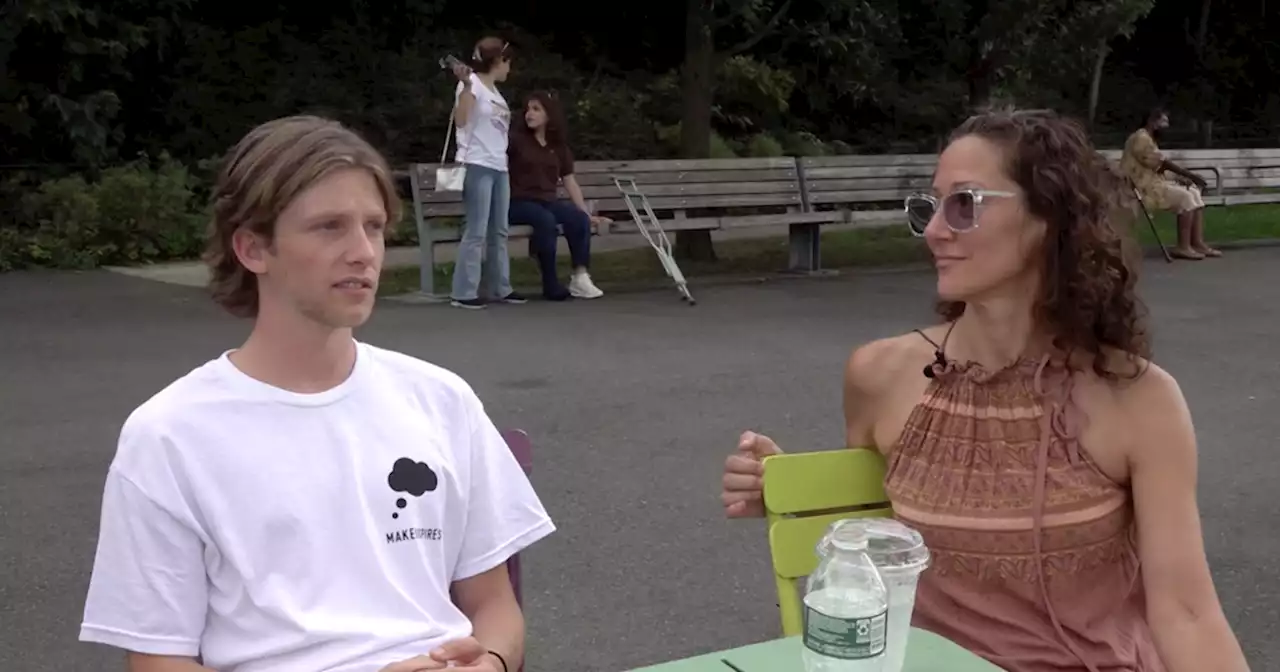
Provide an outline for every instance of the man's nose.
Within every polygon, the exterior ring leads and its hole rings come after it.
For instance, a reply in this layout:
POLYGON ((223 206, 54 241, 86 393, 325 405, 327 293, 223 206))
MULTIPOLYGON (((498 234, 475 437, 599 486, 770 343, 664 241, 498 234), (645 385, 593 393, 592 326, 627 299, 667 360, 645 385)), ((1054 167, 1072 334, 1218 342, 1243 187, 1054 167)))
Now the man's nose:
POLYGON ((367 227, 357 226, 354 230, 348 252, 348 260, 352 263, 372 264, 376 258, 381 242, 375 235, 371 234, 367 227))

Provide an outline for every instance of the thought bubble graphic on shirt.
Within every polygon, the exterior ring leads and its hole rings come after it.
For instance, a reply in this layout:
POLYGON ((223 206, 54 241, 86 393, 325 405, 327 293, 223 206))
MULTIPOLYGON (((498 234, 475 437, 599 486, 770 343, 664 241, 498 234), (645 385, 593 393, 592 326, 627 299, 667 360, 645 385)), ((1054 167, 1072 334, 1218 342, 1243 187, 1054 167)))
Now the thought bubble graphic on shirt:
MULTIPOLYGON (((417 462, 409 458, 400 458, 394 463, 392 471, 388 475, 388 484, 392 491, 405 493, 418 497, 437 488, 438 484, 438 478, 435 472, 424 462, 417 462)), ((396 500, 396 508, 403 509, 408 505, 405 498, 401 497, 396 500)), ((393 513, 393 518, 398 518, 398 513, 393 513)))

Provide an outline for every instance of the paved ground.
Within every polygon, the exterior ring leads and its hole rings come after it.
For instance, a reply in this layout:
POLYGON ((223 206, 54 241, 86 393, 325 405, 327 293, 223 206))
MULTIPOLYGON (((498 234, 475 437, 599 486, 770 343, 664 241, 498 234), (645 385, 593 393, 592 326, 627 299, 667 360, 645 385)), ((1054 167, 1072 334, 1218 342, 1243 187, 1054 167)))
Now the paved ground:
MULTIPOLYGON (((720 463, 742 428, 761 428, 792 449, 826 447, 840 441, 839 381, 841 364, 851 345, 925 322, 931 282, 926 274, 903 272, 698 289, 699 307, 685 308, 670 291, 617 295, 586 305, 535 304, 471 313, 442 307, 386 303, 360 337, 449 366, 472 381, 501 425, 526 427, 536 440, 535 484, 562 530, 526 555, 531 672, 606 672, 770 638, 776 631, 776 616, 761 524, 723 522, 716 496, 720 463)), ((106 273, 0 275, 0 611, 0 670, 119 670, 116 654, 74 641, 95 540, 100 487, 120 423, 129 410, 167 382, 237 342, 245 326, 217 313, 197 290, 106 273)), ((1202 450, 1201 499, 1208 547, 1219 591, 1256 670, 1280 670, 1280 644, 1273 636, 1280 624, 1280 536, 1275 534, 1280 363, 1272 347, 1280 330, 1280 249, 1237 251, 1222 261, 1150 265, 1145 287, 1154 312, 1159 361, 1180 377, 1195 414, 1202 450)))

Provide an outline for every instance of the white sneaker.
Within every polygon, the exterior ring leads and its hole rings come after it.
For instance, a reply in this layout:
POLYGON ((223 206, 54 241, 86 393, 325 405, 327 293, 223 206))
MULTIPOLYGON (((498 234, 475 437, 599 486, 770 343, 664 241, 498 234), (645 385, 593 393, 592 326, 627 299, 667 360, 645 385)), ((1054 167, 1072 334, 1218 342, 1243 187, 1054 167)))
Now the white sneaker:
POLYGON ((576 298, 587 299, 599 298, 605 293, 597 287, 592 281, 589 273, 582 271, 573 274, 568 288, 571 295, 576 298))

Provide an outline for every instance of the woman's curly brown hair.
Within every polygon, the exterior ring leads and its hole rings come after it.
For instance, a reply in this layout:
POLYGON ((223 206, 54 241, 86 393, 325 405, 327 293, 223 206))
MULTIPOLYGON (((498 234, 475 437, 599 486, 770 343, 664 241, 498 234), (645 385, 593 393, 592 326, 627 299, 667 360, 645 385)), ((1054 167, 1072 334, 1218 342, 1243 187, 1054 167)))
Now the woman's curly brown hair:
POLYGON ((567 123, 562 107, 559 102, 556 95, 550 92, 540 90, 530 93, 525 100, 525 107, 513 118, 512 128, 514 132, 530 134, 534 132, 528 127, 524 112, 528 107, 529 103, 536 101, 543 109, 547 117, 544 131, 548 144, 560 147, 567 146, 568 142, 567 123))
MULTIPOLYGON (((1136 295, 1138 254, 1128 233, 1134 211, 1132 196, 1122 179, 1093 146, 1081 124, 1050 111, 992 111, 969 118, 953 133, 952 140, 973 134, 1003 147, 1007 156, 1006 172, 1024 192, 1027 209, 1046 223, 1040 291, 1033 309, 1036 322, 1047 327, 1059 352, 1090 357, 1094 373, 1107 380, 1121 378, 1114 365, 1119 354, 1133 371, 1124 377, 1137 377, 1145 368, 1141 360, 1150 357, 1150 342, 1145 326, 1145 307, 1136 295)), ((943 302, 938 311, 949 322, 964 313, 964 302, 943 302)))

